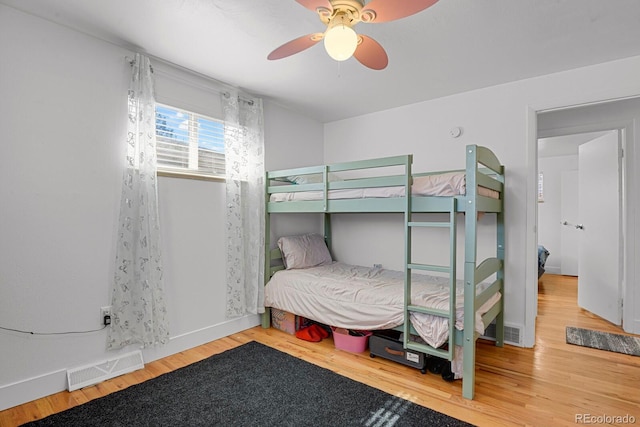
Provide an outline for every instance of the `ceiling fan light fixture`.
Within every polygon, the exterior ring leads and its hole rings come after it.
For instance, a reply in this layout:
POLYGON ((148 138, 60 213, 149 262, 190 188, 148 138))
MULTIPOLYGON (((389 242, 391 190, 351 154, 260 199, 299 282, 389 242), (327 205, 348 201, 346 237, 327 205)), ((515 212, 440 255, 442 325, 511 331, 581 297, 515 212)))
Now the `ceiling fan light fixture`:
POLYGON ((340 19, 334 19, 327 30, 324 35, 324 43, 325 49, 330 57, 337 61, 343 61, 349 59, 354 53, 358 44, 358 37, 356 33, 351 27, 350 25, 344 22, 344 16, 341 16, 340 19))
POLYGON ((373 23, 381 23, 396 20, 413 15, 435 4, 439 0, 295 0, 302 6, 318 14, 320 21, 328 27, 324 33, 317 32, 296 38, 278 47, 266 57, 270 60, 281 59, 300 52, 311 47, 323 39, 327 54, 336 61, 344 61, 353 56, 363 65, 374 70, 382 70, 388 66, 388 57, 384 48, 372 38, 363 34, 356 34, 352 27, 360 22, 373 23))

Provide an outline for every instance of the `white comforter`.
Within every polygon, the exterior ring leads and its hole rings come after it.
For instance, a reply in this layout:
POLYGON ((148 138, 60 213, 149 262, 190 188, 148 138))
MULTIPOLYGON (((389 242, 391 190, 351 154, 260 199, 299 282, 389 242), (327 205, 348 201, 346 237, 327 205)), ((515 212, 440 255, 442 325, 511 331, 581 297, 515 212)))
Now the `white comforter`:
MULTIPOLYGON (((325 324, 349 329, 364 330, 389 329, 401 325, 404 321, 403 309, 404 277, 402 272, 356 266, 335 262, 329 265, 297 270, 285 270, 277 272, 265 287, 265 306, 281 309, 325 324)), ((449 302, 448 278, 419 274, 413 274, 412 279, 412 304, 448 310, 449 302)), ((411 323, 422 338, 433 347, 439 347, 448 340, 448 319, 437 316, 418 313, 412 313, 411 323)), ((458 280, 456 303, 456 329, 463 330, 464 301, 462 280, 458 280)), ((476 311, 476 330, 482 334, 486 328, 480 318, 501 298, 497 293, 476 311)), ((480 289, 486 286, 478 285, 480 289)))

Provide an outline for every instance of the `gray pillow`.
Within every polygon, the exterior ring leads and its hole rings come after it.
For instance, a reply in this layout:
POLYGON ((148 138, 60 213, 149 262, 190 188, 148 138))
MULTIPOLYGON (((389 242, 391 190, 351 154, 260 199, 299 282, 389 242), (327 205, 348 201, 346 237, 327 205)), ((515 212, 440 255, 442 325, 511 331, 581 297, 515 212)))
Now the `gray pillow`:
POLYGON ((299 269, 331 264, 333 261, 322 235, 314 233, 296 236, 282 237, 277 242, 278 246, 282 253, 284 265, 288 269, 299 269))

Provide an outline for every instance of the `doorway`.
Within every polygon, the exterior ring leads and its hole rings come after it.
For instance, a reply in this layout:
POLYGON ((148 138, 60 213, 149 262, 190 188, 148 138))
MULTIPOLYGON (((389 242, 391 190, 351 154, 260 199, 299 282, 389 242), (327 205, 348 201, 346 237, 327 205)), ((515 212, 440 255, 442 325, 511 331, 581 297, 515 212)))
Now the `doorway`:
POLYGON ((578 305, 617 326, 621 325, 622 300, 621 283, 624 256, 620 251, 624 237, 622 230, 621 212, 624 205, 623 194, 621 190, 622 164, 620 156, 621 152, 622 130, 611 130, 550 137, 538 140, 538 171, 539 177, 538 214, 538 243, 542 252, 549 254, 544 267, 549 274, 576 276, 578 285, 577 298, 578 305))
MULTIPOLYGON (((640 238, 636 224, 640 224, 640 213, 634 208, 638 202, 638 198, 633 189, 639 178, 635 165, 640 163, 639 159, 640 135, 637 131, 640 120, 640 98, 630 98, 593 104, 540 111, 530 110, 530 122, 536 124, 529 129, 529 152, 533 161, 529 162, 530 189, 533 190, 538 168, 538 139, 612 130, 623 129, 622 146, 624 150, 623 166, 624 172, 621 187, 624 203, 621 213, 621 221, 626 237, 620 248, 620 257, 624 266, 620 274, 621 295, 625 303, 622 321, 625 332, 640 334, 640 321, 638 317, 640 310, 640 291, 636 285, 636 266, 639 262, 639 254, 633 243, 640 238)), ((538 206, 535 192, 531 192, 527 203, 530 207, 531 219, 528 223, 531 231, 527 236, 528 265, 533 266, 539 237, 538 228, 538 206)), ((537 316, 538 284, 533 268, 528 268, 526 313, 532 320, 537 316)), ((526 342, 531 342, 535 335, 535 321, 527 325, 525 332, 526 342)))

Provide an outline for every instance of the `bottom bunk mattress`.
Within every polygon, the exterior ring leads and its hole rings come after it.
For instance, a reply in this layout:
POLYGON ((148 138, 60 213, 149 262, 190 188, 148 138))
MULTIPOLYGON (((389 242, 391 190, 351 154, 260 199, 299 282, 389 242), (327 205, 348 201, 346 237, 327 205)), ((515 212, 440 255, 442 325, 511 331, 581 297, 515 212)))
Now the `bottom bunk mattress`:
MULTIPOLYGON (((276 272, 265 288, 265 306, 284 310, 328 325, 350 329, 365 330, 391 329, 404 323, 404 272, 350 265, 334 261, 332 264, 310 268, 283 270, 276 272)), ((449 278, 420 274, 412 274, 412 305, 449 310, 449 278)), ((439 347, 448 341, 448 318, 412 312, 411 323, 422 339, 433 347, 439 347)), ((464 301, 462 280, 458 280, 456 296, 456 329, 463 330, 464 301)), ((482 334, 486 328, 481 318, 501 297, 497 292, 476 311, 476 331, 482 334)), ((478 293, 488 285, 480 283, 478 293)))

